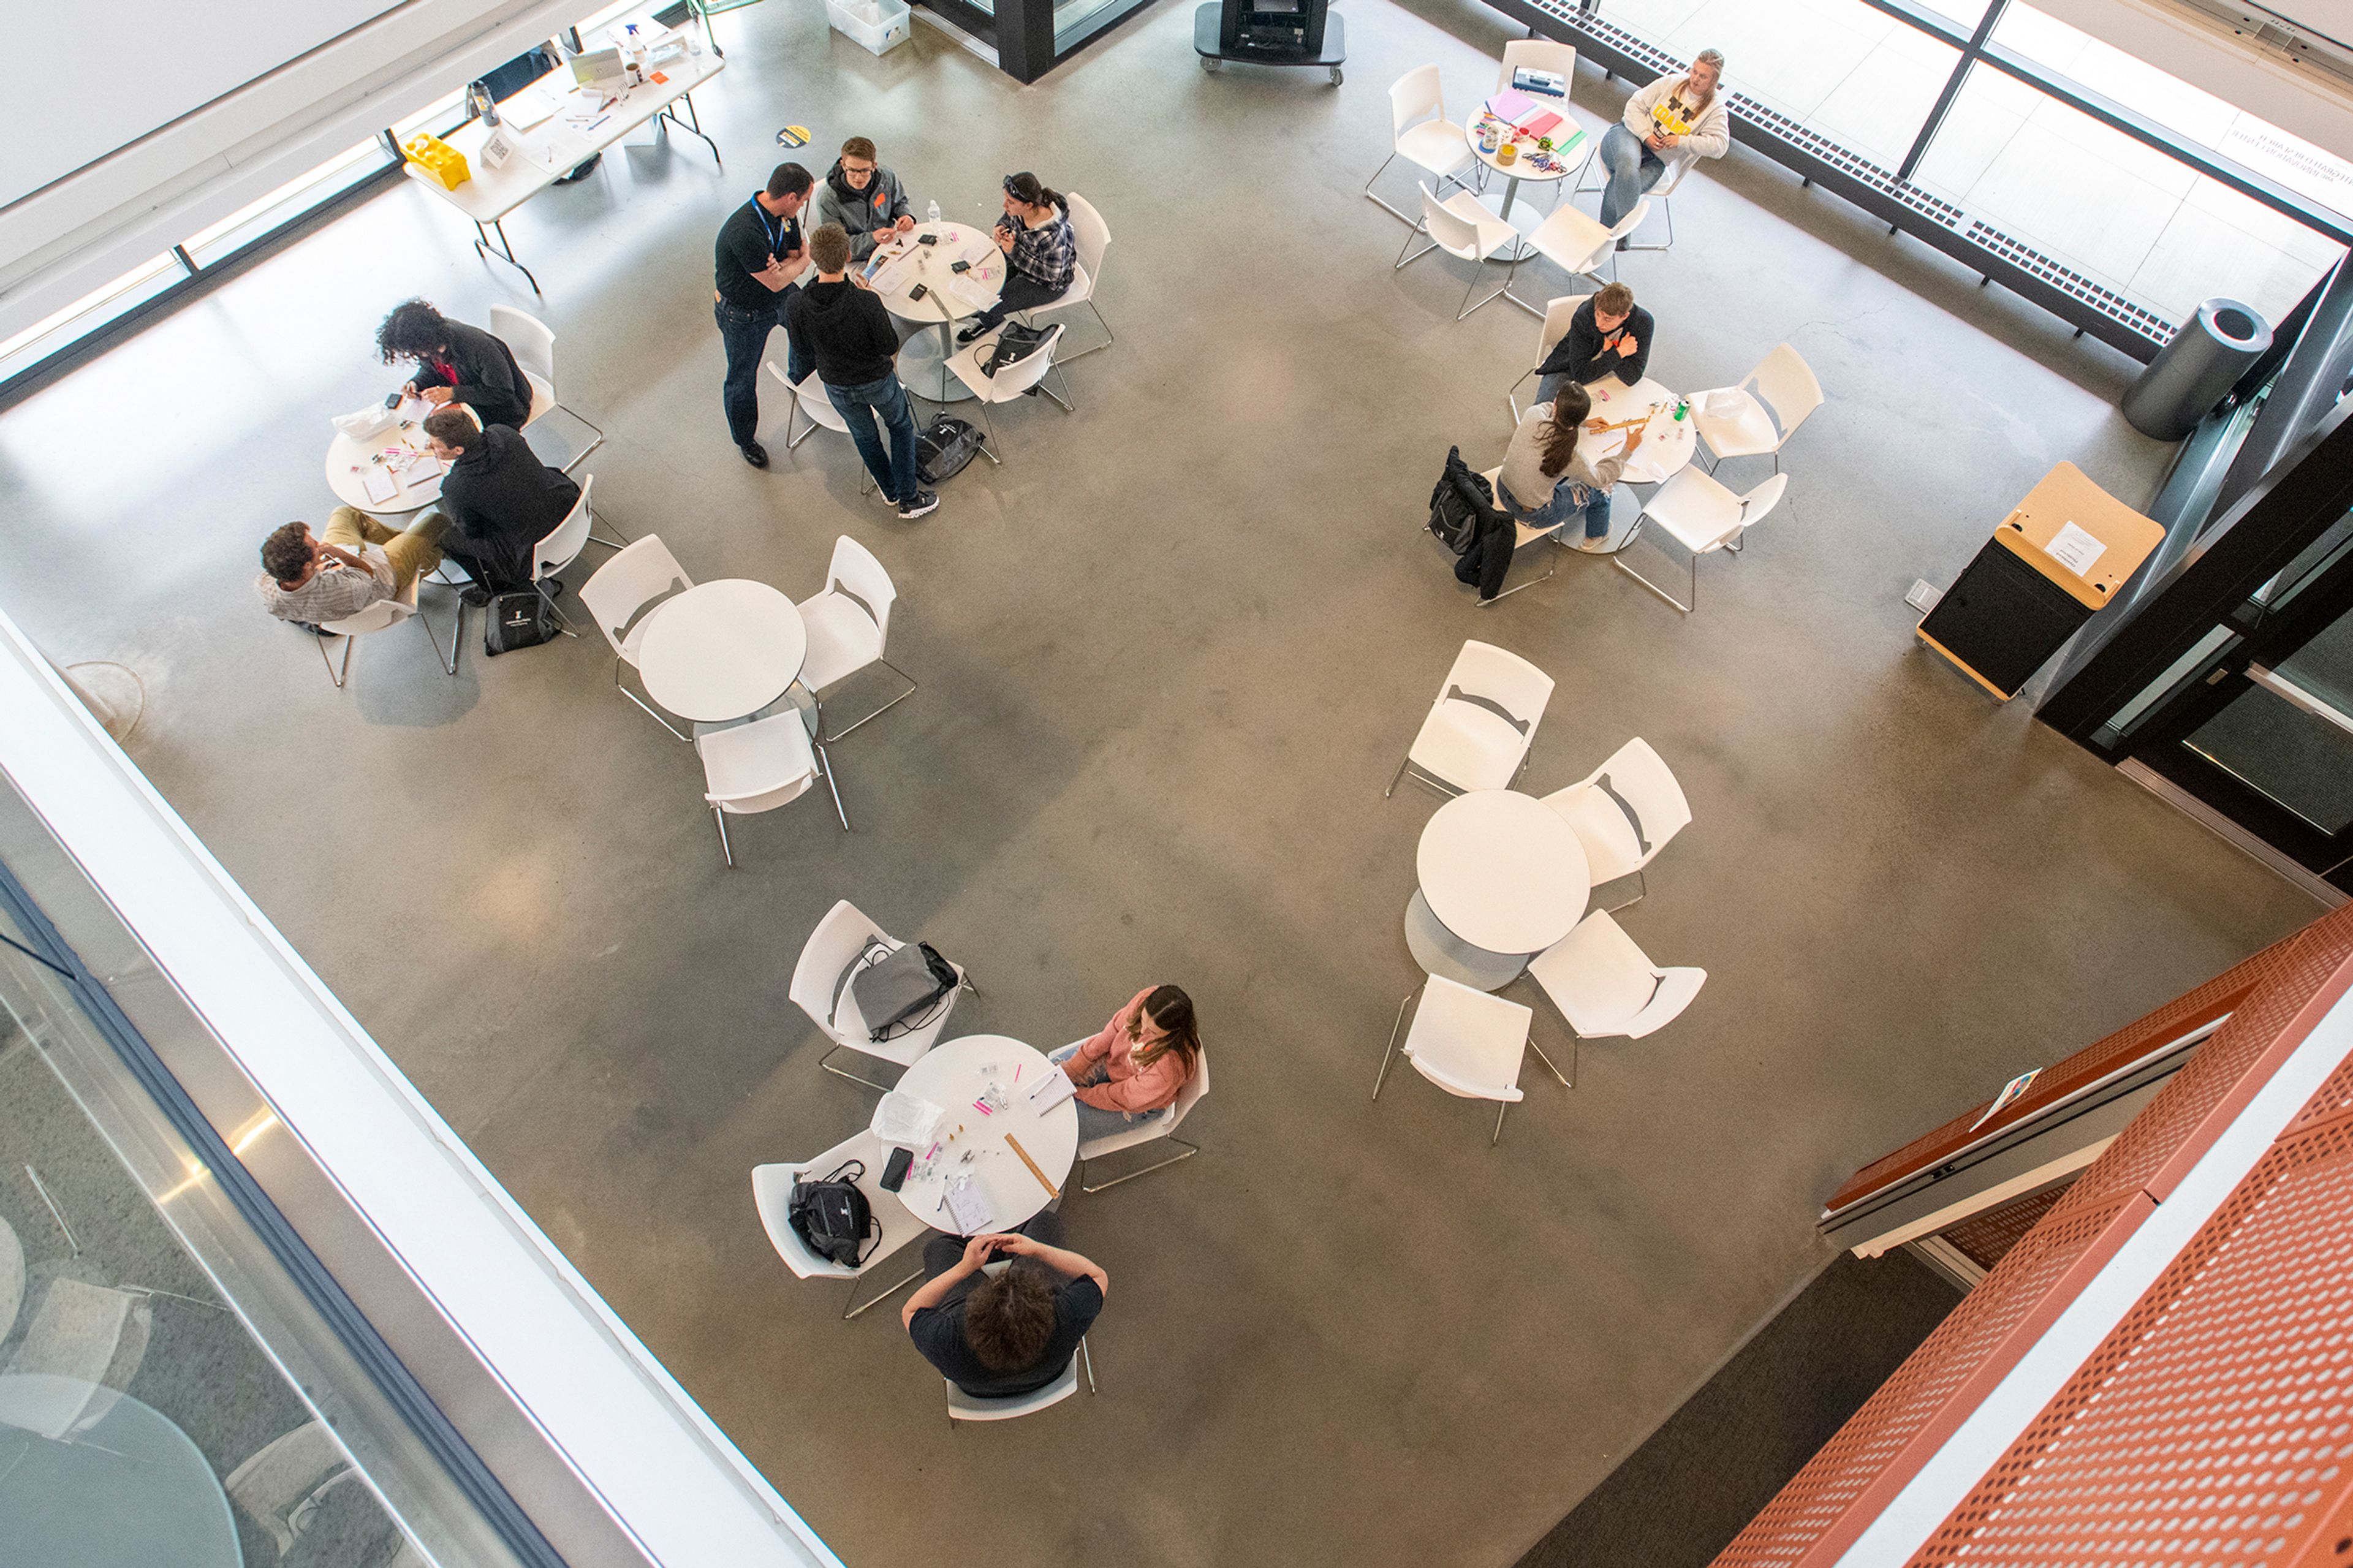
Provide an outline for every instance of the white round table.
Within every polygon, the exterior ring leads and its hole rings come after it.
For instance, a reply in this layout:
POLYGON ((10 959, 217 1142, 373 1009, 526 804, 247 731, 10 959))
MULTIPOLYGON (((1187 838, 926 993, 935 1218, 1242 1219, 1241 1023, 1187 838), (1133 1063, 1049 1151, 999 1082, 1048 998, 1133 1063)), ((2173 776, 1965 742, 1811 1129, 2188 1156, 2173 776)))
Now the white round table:
MULTIPOLYGON (((1041 1117, 1032 1110, 1026 1096, 1045 1073, 1061 1071, 1036 1048, 1005 1036, 976 1035, 943 1042, 906 1068, 896 1089, 944 1107, 938 1153, 926 1175, 910 1174, 898 1196, 916 1219, 952 1235, 960 1228, 944 1204, 947 1184, 965 1172, 988 1199, 991 1232, 1011 1231, 1046 1207, 1053 1196, 1004 1140, 1011 1134, 1058 1189, 1064 1184, 1076 1156, 1078 1142, 1076 1102, 1066 1100, 1041 1117), (993 1081, 1005 1089, 1009 1108, 986 1116, 974 1104, 993 1081)), ((916 1150, 918 1171, 925 1150, 916 1150)))
POLYGON ((337 429, 324 458, 325 479, 340 503, 372 514, 396 515, 418 511, 438 499, 444 469, 437 463, 432 473, 415 483, 406 482, 395 469, 396 489, 389 500, 372 500, 361 482, 365 470, 385 467, 376 459, 388 451, 425 452, 426 439, 419 423, 411 422, 391 427, 364 442, 355 441, 337 429))
POLYGON ((788 596, 769 584, 751 580, 723 579, 701 584, 662 603, 647 621, 640 643, 637 668, 645 689, 657 703, 678 716, 697 721, 722 722, 742 719, 777 700, 797 679, 806 656, 806 632, 798 609, 788 596))
POLYGON ((934 402, 961 401, 972 395, 946 371, 945 363, 956 351, 952 322, 987 308, 1000 293, 1008 263, 994 239, 992 226, 947 220, 921 224, 902 240, 871 281, 875 292, 893 316, 938 327, 936 332, 919 332, 903 345, 897 364, 902 382, 918 395, 934 402), (969 305, 941 291, 941 285, 954 278, 970 283, 985 297, 979 305, 969 305), (960 276, 952 269, 957 259, 970 262, 970 268, 960 276), (918 284, 927 290, 920 301, 909 296, 918 284), (920 236, 937 236, 934 245, 920 245, 920 236))
MULTIPOLYGON (((1464 126, 1466 141, 1474 157, 1486 167, 1504 176, 1506 183, 1500 196, 1492 192, 1476 199, 1525 235, 1532 232, 1547 215, 1526 209, 1514 216, 1516 194, 1522 183, 1552 184, 1564 179, 1582 166, 1590 149, 1590 137, 1572 115, 1565 100, 1558 104, 1538 98, 1521 118, 1533 119, 1546 109, 1561 115, 1561 123, 1548 132, 1556 145, 1546 157, 1555 166, 1548 170, 1531 163, 1530 155, 1538 153, 1534 138, 1516 138, 1514 158, 1508 165, 1482 145, 1482 129, 1492 121, 1508 133, 1511 127, 1492 113, 1490 98, 1464 126)), ((1535 253, 1525 240, 1496 252, 1493 260, 1526 259, 1535 253)))
MULTIPOLYGON (((0 1421, 0 1561, 59 1568, 240 1568, 243 1559, 227 1498, 211 1466, 185 1432, 149 1405, 128 1394, 118 1396, 104 1415, 69 1443, 0 1421)), ((0 1375, 0 1419, 19 1402, 47 1409, 84 1397, 90 1384, 49 1374, 0 1375)))
MULTIPOLYGON (((1623 471, 1620 481, 1640 484, 1660 484, 1689 464, 1696 452, 1696 418, 1690 413, 1679 421, 1673 416, 1678 395, 1648 375, 1630 387, 1613 375, 1587 387, 1593 400, 1591 416, 1613 423, 1631 417, 1648 406, 1653 410, 1645 427, 1643 443, 1623 471)), ((1624 447, 1624 432, 1612 432, 1600 438, 1594 449, 1597 456, 1608 456, 1624 447)))
POLYGON ((1528 959, 1566 937, 1583 915, 1590 890, 1590 870, 1581 844, 1566 820, 1537 798, 1513 790, 1487 790, 1459 795, 1435 811, 1420 837, 1417 856, 1418 891, 1409 907, 1405 928, 1409 947, 1426 970, 1483 990, 1493 990, 1520 973, 1528 959))

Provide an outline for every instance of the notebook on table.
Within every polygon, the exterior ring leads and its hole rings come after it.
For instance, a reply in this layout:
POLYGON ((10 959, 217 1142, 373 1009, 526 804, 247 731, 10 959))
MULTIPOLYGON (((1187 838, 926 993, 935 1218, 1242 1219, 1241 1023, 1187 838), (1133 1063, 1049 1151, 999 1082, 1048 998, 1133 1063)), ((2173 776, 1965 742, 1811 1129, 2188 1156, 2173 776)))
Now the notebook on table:
POLYGON ((1558 113, 1546 110, 1519 123, 1517 129, 1524 135, 1534 137, 1549 136, 1555 128, 1564 123, 1562 118, 1558 113))

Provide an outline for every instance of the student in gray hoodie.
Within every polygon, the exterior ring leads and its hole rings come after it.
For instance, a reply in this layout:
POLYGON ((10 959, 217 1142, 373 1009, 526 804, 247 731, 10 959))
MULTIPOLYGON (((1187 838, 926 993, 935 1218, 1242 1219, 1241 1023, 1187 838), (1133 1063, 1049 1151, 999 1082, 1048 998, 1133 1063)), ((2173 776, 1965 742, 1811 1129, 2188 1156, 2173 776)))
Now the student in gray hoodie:
POLYGON ((841 147, 840 156, 818 188, 815 200, 816 222, 839 224, 850 238, 852 260, 862 261, 870 258, 881 239, 914 228, 910 204, 897 175, 878 163, 875 145, 870 139, 860 136, 849 139, 841 147))

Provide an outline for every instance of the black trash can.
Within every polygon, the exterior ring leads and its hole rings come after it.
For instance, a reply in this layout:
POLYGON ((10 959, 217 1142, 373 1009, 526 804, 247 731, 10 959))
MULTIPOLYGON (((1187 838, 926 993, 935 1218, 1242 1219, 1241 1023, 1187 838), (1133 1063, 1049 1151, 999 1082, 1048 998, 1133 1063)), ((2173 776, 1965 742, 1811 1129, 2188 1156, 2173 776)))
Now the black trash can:
POLYGON ((2129 424, 2144 434, 2161 440, 2179 440, 2189 435, 2251 365, 2272 343, 2271 325, 2253 308, 2232 299, 2217 298, 2203 301, 2193 318, 2144 370, 2126 394, 2120 407, 2129 424))

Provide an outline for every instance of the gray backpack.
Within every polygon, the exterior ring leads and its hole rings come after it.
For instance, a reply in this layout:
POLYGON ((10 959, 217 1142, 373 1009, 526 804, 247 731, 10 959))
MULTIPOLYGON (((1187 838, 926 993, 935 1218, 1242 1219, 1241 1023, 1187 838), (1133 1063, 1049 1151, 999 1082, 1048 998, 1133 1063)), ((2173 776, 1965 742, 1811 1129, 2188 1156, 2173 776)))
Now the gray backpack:
MULTIPOLYGON (((960 983, 955 969, 927 942, 910 943, 894 950, 878 940, 871 943, 844 975, 844 984, 868 1026, 871 1038, 879 1043, 922 1028, 933 1021, 960 983)), ((834 1012, 838 1017, 841 1008, 838 990, 834 1012)))

